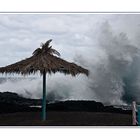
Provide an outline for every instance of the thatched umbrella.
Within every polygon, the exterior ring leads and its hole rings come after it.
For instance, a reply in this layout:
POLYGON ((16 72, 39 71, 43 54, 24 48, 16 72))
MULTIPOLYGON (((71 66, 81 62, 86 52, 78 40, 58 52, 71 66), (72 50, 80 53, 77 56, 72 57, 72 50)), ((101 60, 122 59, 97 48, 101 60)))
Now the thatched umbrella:
POLYGON ((52 40, 50 39, 46 43, 42 44, 44 43, 41 44, 41 48, 39 48, 34 51, 32 56, 26 59, 20 61, 16 63, 3 67, 0 68, 0 73, 15 73, 25 75, 38 72, 39 71, 43 77, 43 91, 42 110, 42 119, 45 120, 46 120, 46 73, 50 73, 48 74, 59 72, 66 74, 70 74, 73 76, 75 76, 80 73, 86 74, 88 77, 88 70, 81 67, 73 63, 70 63, 60 58, 60 53, 54 49, 50 46, 49 45, 52 40), (56 55, 58 56, 55 56, 56 55))

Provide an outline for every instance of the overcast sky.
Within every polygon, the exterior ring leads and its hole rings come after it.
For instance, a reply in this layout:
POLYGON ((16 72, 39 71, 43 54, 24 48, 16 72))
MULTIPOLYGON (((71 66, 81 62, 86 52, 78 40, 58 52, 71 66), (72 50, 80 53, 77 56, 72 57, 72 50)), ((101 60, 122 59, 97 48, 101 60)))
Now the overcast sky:
MULTIPOLYGON (((69 76, 67 77, 57 74, 49 81, 49 89, 50 93, 55 90, 56 94, 62 96, 66 99, 91 99, 113 104, 119 104, 123 103, 122 98, 125 92, 124 85, 128 86, 127 85, 124 80, 124 76, 129 79, 131 73, 134 75, 135 71, 129 71, 126 77, 126 73, 127 68, 131 69, 133 65, 136 67, 139 60, 135 61, 137 59, 135 55, 136 49, 140 49, 140 14, 0 14, 0 67, 13 63, 31 56, 33 51, 38 47, 40 47, 41 42, 44 42, 49 39, 53 39, 52 46, 61 53, 61 57, 69 61, 74 61, 87 68, 91 71, 87 81, 84 76, 80 76, 74 79, 69 76)), ((33 82, 24 80, 24 82, 18 82, 20 89, 16 91, 17 87, 12 82, 8 82, 0 85, 1 92, 6 90, 13 91, 20 93, 22 86, 34 95, 34 97, 39 97, 42 95, 40 87, 39 87, 42 80, 38 81, 36 80, 33 82), (35 85, 35 91, 32 92, 31 83, 35 85)), ((139 93, 140 81, 137 77, 140 77, 140 73, 136 74, 135 75, 129 86, 133 83, 137 88, 132 89, 135 95, 135 97, 140 99, 139 93)), ((137 67, 137 71, 139 71, 140 67, 137 67)))
POLYGON ((4 66, 6 65, 30 56, 35 49, 40 46, 40 43, 45 41, 51 38, 53 39, 52 45, 61 53, 62 58, 69 60, 73 60, 73 57, 78 53, 84 53, 88 56, 92 48, 92 54, 97 55, 96 51, 98 51, 96 46, 98 42, 98 34, 100 27, 103 22, 108 21, 112 25, 114 30, 122 32, 126 32, 129 37, 133 38, 133 33, 131 32, 133 29, 133 32, 140 28, 140 15, 121 15, 113 14, 115 15, 109 14, 60 14, 22 14, 0 14, 0 59, 0 66, 4 66))
POLYGON ((100 25, 107 20, 107 21, 115 23, 118 22, 118 15, 92 14, 89 15, 85 14, 49 14, 0 14, 0 59, 0 66, 4 66, 6 65, 30 56, 35 49, 40 46, 40 43, 45 41, 51 38, 53 39, 52 45, 59 51, 60 51, 62 57, 68 59, 68 60, 72 60, 75 55, 79 51, 87 53, 89 53, 91 48, 93 49, 97 42, 97 35, 100 25))

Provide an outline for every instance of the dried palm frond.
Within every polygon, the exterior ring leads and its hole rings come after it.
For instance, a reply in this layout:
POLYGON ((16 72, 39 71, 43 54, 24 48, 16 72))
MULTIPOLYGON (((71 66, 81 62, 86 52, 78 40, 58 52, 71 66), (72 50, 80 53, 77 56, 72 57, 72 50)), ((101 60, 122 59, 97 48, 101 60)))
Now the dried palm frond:
POLYGON ((42 51, 42 49, 40 48, 38 48, 31 54, 36 55, 37 55, 41 53, 42 51))
POLYGON ((43 44, 42 42, 42 47, 48 47, 50 43, 51 41, 52 43, 52 39, 51 38, 50 40, 46 41, 47 42, 43 44))
POLYGON ((49 47, 49 45, 52 40, 52 39, 49 40, 45 42, 47 43, 41 43, 41 47, 43 48, 37 48, 33 53, 33 55, 38 55, 42 53, 51 54, 51 55, 56 54, 54 55, 60 56, 60 53, 56 50, 52 48, 52 46, 49 47))
POLYGON ((48 53, 53 55, 54 54, 58 56, 60 56, 60 53, 56 50, 51 47, 53 46, 50 46, 50 50, 49 48, 48 53))

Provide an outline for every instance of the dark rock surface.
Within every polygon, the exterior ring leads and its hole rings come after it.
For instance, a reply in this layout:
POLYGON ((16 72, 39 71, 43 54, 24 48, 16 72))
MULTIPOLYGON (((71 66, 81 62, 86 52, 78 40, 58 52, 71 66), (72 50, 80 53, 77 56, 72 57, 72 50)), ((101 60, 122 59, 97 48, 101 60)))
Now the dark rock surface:
MULTIPOLYGON (((104 106, 102 103, 93 101, 74 101, 68 100, 70 101, 62 101, 58 102, 50 103, 47 104, 47 110, 50 111, 78 111, 95 112, 103 112, 118 113, 127 114, 131 114, 132 111, 130 110, 124 110, 120 108, 116 108, 112 106, 104 106)), ((35 107, 31 107, 29 106, 34 106, 41 105, 41 99, 29 99, 22 97, 15 93, 7 92, 0 92, 0 113, 4 113, 19 112, 23 112, 28 111, 26 112, 34 111, 38 111, 42 109, 40 108, 35 107)))

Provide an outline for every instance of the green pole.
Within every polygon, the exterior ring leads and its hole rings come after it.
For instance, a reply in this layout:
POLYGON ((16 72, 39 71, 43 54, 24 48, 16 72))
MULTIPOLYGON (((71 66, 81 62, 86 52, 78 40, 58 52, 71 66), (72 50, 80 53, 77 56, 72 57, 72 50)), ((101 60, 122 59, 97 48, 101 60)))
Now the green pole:
POLYGON ((44 70, 43 75, 43 93, 42 106, 42 120, 45 121, 46 119, 46 72, 44 70))

